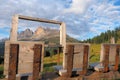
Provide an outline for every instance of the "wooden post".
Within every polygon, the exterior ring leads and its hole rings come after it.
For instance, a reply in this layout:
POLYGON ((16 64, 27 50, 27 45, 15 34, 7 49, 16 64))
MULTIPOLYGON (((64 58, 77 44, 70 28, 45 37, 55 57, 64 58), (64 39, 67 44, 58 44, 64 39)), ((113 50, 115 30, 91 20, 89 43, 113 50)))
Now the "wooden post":
POLYGON ((17 44, 10 44, 10 50, 9 63, 9 67, 8 80, 16 80, 17 66, 18 62, 17 64, 18 60, 17 58, 18 58, 19 49, 19 45, 17 44))
POLYGON ((109 56, 110 46, 108 45, 104 45, 105 50, 104 48, 105 59, 103 63, 104 69, 103 73, 104 72, 108 72, 109 68, 109 56))
POLYGON ((72 73, 73 63, 73 57, 74 49, 74 45, 67 45, 67 50, 68 48, 67 53, 67 72, 66 77, 71 77, 72 73))
POLYGON ((116 54, 115 63, 114 70, 117 71, 118 70, 119 62, 119 56, 120 50, 120 46, 116 46, 116 54))
POLYGON ((85 75, 87 72, 88 63, 88 59, 89 47, 90 46, 86 45, 85 44, 84 49, 83 62, 83 68, 82 75, 85 75))
POLYGON ((12 18, 12 25, 10 35, 10 41, 17 41, 17 33, 18 29, 17 31, 18 27, 18 15, 14 15, 12 18))
POLYGON ((40 76, 39 77, 39 73, 41 70, 41 63, 42 49, 42 45, 40 44, 35 44, 34 47, 34 55, 33 68, 33 80, 38 80, 40 76))
POLYGON ((65 54, 66 50, 65 52, 66 48, 66 27, 65 23, 62 22, 60 26, 60 45, 62 45, 63 49, 63 69, 67 68, 66 67, 66 63, 65 65, 66 59, 65 58, 65 54))

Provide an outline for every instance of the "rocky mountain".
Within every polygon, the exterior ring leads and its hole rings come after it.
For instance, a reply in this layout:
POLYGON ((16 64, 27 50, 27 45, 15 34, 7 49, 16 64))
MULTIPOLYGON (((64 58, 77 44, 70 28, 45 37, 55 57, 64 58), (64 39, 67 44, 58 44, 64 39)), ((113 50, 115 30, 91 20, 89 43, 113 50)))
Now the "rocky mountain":
POLYGON ((33 37, 33 31, 29 29, 26 29, 26 30, 19 33, 18 34, 18 40, 25 39, 26 40, 31 38, 32 35, 33 37))
MULTIPOLYGON (((28 29, 26 29, 26 30, 19 33, 18 34, 18 40, 19 40, 28 41, 26 40, 31 41, 45 41, 45 43, 59 43, 60 34, 59 36, 60 32, 60 31, 56 29, 46 28, 39 27, 33 32, 32 30, 28 29)), ((67 42, 77 42, 79 41, 67 35, 67 42)))
MULTIPOLYGON (((60 35, 60 31, 55 29, 47 28, 38 27, 35 31, 33 31, 29 29, 27 29, 18 33, 18 40, 23 41, 45 41, 45 44, 49 44, 53 43, 56 44, 54 43, 58 44, 59 44, 60 37, 59 33, 60 35)), ((7 38, 3 38, 5 39, 1 39, 0 42, 0 56, 3 56, 4 54, 4 48, 5 44, 4 46, 6 40, 10 40, 7 38)), ((79 42, 79 41, 67 35, 67 39, 66 37, 67 41, 68 42, 79 42)))

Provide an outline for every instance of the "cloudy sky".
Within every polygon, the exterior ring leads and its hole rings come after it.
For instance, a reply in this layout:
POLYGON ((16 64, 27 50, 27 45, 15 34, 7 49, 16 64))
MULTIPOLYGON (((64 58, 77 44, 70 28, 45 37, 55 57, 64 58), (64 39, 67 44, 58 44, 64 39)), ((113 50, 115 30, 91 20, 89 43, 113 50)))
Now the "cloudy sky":
MULTIPOLYGON (((107 30, 112 30, 119 26, 120 26, 120 0, 0 0, 0 39, 2 38, 9 37, 9 34, 11 26, 11 19, 14 14, 18 14, 23 15, 36 17, 43 18, 51 19, 65 22, 66 24, 67 30, 67 34, 77 39, 82 40, 94 37, 94 36, 98 35, 102 32, 104 32, 107 30)), ((37 26, 37 24, 48 27, 55 28, 55 27, 59 28, 59 26, 58 25, 54 25, 39 23, 23 21, 20 21, 19 26, 19 30, 24 30, 24 29, 29 27, 33 29, 34 29, 33 24, 37 26)))

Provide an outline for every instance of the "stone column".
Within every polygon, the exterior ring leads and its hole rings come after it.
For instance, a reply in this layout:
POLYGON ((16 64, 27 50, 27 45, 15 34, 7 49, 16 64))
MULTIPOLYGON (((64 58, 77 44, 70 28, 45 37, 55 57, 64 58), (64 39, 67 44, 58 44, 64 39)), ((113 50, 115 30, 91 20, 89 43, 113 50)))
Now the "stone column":
POLYGON ((10 35, 10 41, 17 41, 17 33, 18 29, 17 31, 18 27, 18 15, 14 15, 12 18, 12 25, 10 35))

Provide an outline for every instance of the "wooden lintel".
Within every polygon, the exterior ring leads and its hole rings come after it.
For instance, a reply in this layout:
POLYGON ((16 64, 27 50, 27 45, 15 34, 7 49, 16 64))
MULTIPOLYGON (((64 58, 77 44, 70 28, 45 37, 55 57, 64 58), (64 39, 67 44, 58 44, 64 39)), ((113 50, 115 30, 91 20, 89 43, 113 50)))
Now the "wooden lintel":
POLYGON ((19 19, 27 20, 40 22, 51 23, 56 24, 60 24, 61 26, 62 22, 54 20, 50 20, 41 18, 30 17, 28 16, 18 15, 19 19))

